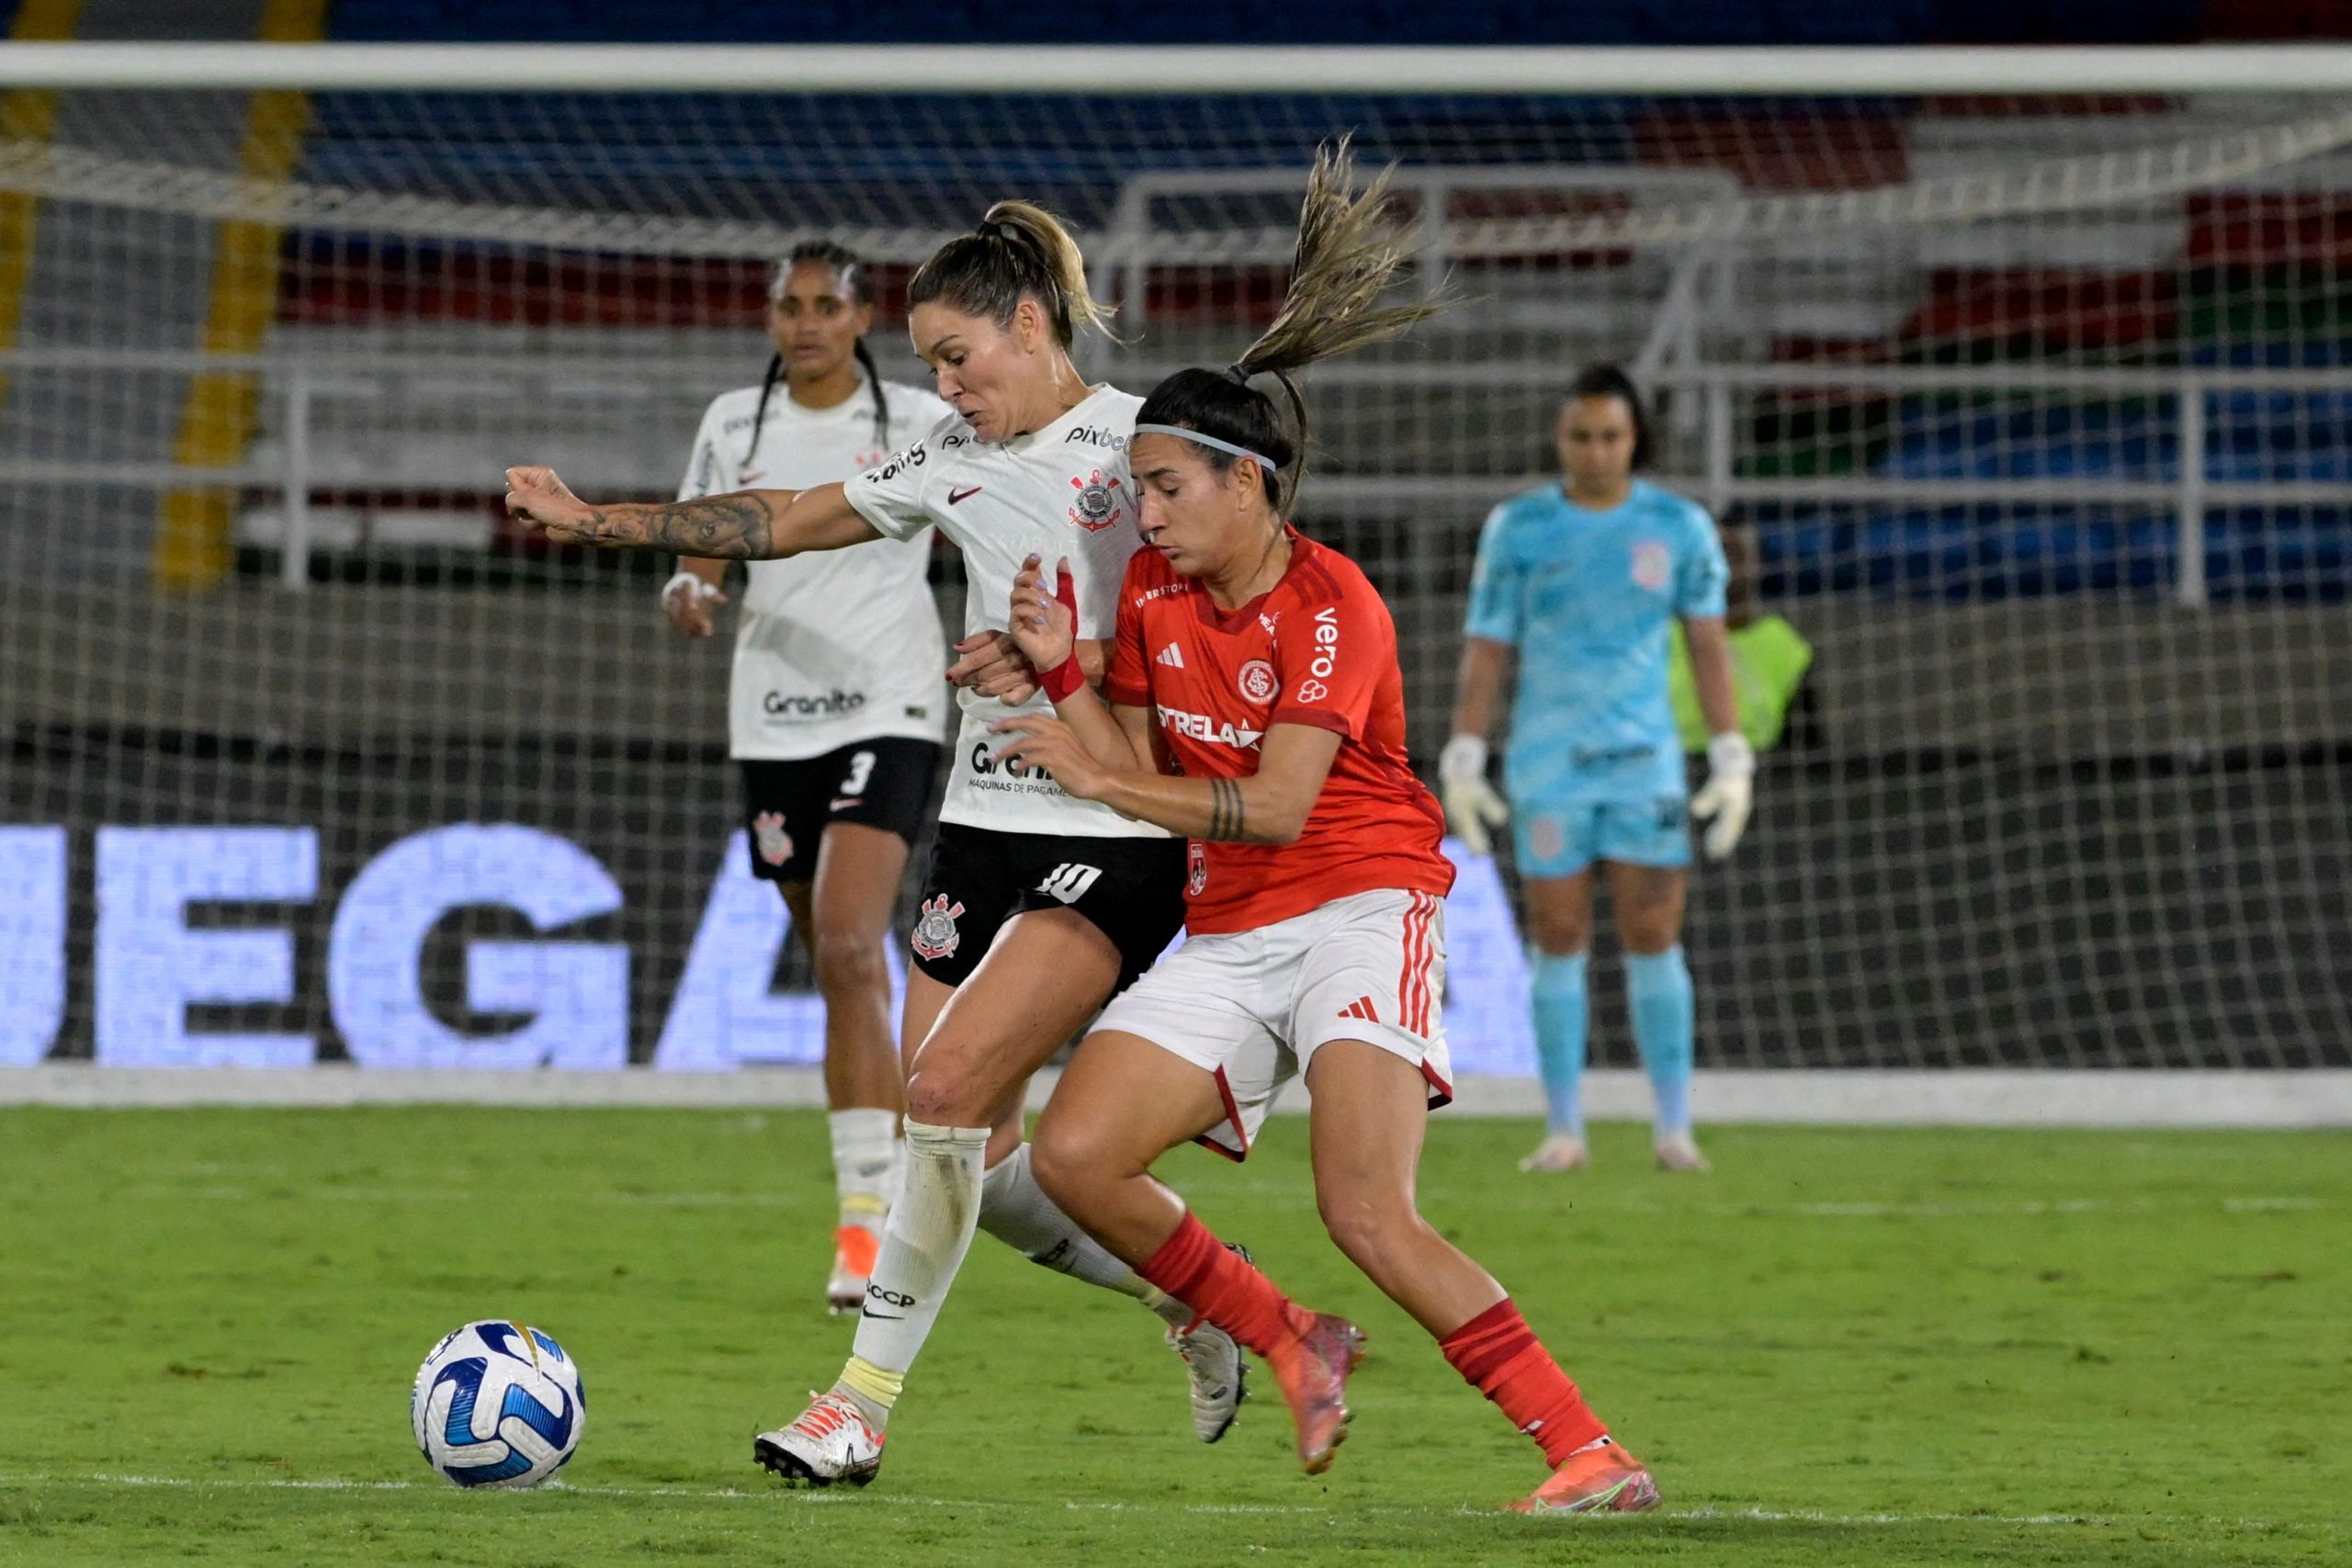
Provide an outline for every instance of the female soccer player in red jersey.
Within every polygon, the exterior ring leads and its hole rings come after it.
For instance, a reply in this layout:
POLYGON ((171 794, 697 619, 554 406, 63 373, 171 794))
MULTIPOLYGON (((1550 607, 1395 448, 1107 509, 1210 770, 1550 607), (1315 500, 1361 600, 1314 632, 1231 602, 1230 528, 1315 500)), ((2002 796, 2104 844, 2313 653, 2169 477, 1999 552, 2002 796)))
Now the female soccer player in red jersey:
MULTIPOLYGON (((991 723, 1024 707, 1046 711, 1031 669, 1001 632, 1014 578, 1031 554, 1066 554, 1100 610, 1080 656, 1093 661, 1112 629, 1113 592, 1139 542, 1126 448, 1139 398, 1082 378, 1070 357, 1076 330, 1102 323, 1076 243, 1051 215, 1027 203, 1001 202, 924 264, 909 285, 910 332, 952 412, 920 439, 848 482, 716 494, 663 504, 587 505, 545 468, 509 469, 508 508, 560 541, 718 558, 777 558, 940 529, 961 547, 968 582, 964 659, 947 673, 961 685, 962 719, 917 923, 901 1031, 906 1065, 905 1187, 891 1210, 862 1304, 854 1352, 837 1382, 791 1422, 754 1438, 758 1462, 793 1483, 865 1484, 878 1472, 889 1414, 961 1266, 978 1224, 1039 1263, 1138 1298, 1161 1314, 1186 1365, 1194 1435, 1213 1443, 1228 1428, 1242 1393, 1243 1358, 1229 1336, 1166 1299, 1054 1206, 1035 1179, 1021 1117, 1027 1078, 1168 946, 1182 922, 1183 845, 1164 829, 1067 795, 1050 777, 1002 762, 991 723)), ((888 636, 888 626, 820 615, 804 623, 812 635, 856 639, 888 636)))
POLYGON ((1110 671, 1098 698, 1073 669, 1069 577, 1050 587, 1034 560, 1015 584, 1012 633, 1045 678, 1059 716, 1019 715, 997 725, 1017 738, 1004 754, 1048 770, 1065 791, 1189 836, 1188 942, 1113 1002, 1075 1055, 1038 1127, 1033 1164, 1047 1192, 1114 1252, 1268 1360, 1292 1408, 1305 1469, 1319 1472, 1346 1432, 1345 1384, 1364 1338, 1346 1319, 1305 1310, 1216 1239, 1149 1170, 1163 1151, 1193 1138, 1241 1158, 1279 1087, 1296 1074, 1309 1082, 1317 1205, 1335 1244, 1438 1339, 1449 1361, 1541 1446, 1554 1473, 1514 1507, 1531 1512, 1634 1511, 1657 1500, 1650 1473, 1614 1442, 1493 1278, 1419 1216, 1413 1189, 1428 1111, 1451 1093, 1442 1020, 1442 897, 1453 882, 1438 804, 1409 771, 1395 629, 1380 596, 1351 560, 1297 534, 1283 518, 1304 446, 1304 406, 1284 376, 1297 425, 1286 434, 1272 400, 1248 384, 1394 333, 1427 310, 1370 309, 1407 252, 1381 225, 1382 185, 1351 199, 1344 151, 1317 159, 1290 293, 1274 323, 1230 371, 1186 370, 1162 383, 1139 410, 1131 453, 1146 544, 1125 571, 1110 671))

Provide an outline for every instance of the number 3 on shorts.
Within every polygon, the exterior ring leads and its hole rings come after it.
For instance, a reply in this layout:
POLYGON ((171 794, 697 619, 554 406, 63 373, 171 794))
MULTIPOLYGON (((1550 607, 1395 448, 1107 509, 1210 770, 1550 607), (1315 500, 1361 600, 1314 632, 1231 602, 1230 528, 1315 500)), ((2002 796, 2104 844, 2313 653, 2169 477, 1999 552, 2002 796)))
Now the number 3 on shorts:
POLYGON ((876 761, 876 753, 869 750, 862 750, 853 754, 849 769, 837 792, 846 797, 861 796, 865 792, 876 761))

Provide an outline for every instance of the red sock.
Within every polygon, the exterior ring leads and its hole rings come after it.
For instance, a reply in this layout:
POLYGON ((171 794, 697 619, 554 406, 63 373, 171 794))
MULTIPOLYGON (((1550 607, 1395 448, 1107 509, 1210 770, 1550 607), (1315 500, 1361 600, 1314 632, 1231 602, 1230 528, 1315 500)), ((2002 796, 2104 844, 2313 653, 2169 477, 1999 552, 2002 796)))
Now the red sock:
POLYGON ((1172 1236, 1137 1270, 1142 1278, 1232 1335, 1242 1345, 1264 1358, 1296 1337, 1291 1315, 1300 1311, 1256 1268, 1227 1249, 1189 1212, 1172 1236))
POLYGON ((1542 1345, 1508 1296, 1442 1338, 1441 1348, 1450 1364, 1542 1448, 1547 1462, 1556 1467, 1567 1455, 1608 1433, 1606 1427, 1585 1403, 1577 1388, 1542 1345))

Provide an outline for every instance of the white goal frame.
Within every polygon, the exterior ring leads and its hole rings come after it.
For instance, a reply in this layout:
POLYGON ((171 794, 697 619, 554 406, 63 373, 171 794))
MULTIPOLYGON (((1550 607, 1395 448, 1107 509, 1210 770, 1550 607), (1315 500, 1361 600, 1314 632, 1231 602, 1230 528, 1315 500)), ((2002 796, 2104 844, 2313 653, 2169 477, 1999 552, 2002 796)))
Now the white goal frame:
MULTIPOLYGON (((952 46, 533 46, 524 72, 511 45, 0 43, 0 89, 899 94, 1028 93, 1042 96, 1335 94, 1831 96, 2164 94, 2214 100, 2253 94, 2327 99, 2352 114, 2352 44, 2050 48, 1156 48, 1147 51, 1101 47, 952 46)), ((2162 1071, 1792 1070, 1704 1073, 1699 1100, 1709 1122, 2283 1127, 2352 1126, 2352 1070, 2162 1071)), ((295 1071, 123 1070, 65 1063, 0 1070, 0 1106, 468 1102, 526 1105, 820 1106, 822 1082, 813 1069, 749 1070, 730 1075, 374 1072, 332 1066, 295 1071)), ((2321 373, 2056 372, 2070 382, 2177 395, 2187 412, 2214 385, 2278 389, 2320 383, 2321 373)), ((1655 378, 1695 390, 1711 414, 1744 378, 1791 378, 1791 367, 1677 367, 1661 352, 1655 378)), ((1489 1078, 1464 1083, 1460 1113, 1534 1116, 1541 1102, 1532 1082, 1489 1078)), ((1589 1100, 1600 1116, 1644 1116, 1648 1098, 1637 1073, 1593 1072, 1589 1100)), ((1812 368, 1804 379, 1964 386, 1968 371, 1812 368)), ((2175 498, 2185 535, 2230 494, 2186 461, 2175 498)), ((1766 498, 1772 481, 1733 480, 1713 438, 1697 488, 1712 499, 1766 498)), ((2346 487, 2311 487, 2309 499, 2346 500, 2346 487)), ((2022 366, 2000 373, 2007 386, 2036 374, 2022 366)), ((1141 264, 1111 246, 1107 266, 1141 264)), ((2178 596, 2195 604, 2202 585, 2188 581, 2178 596)), ((2198 421, 2185 417, 2187 443, 2202 439, 2198 421)))
POLYGON ((2352 44, 2124 46, 1639 47, 1153 46, 1140 70, 1142 50, 1104 46, 531 45, 525 73, 514 45, 20 42, 0 45, 0 86, 58 89, 360 90, 519 93, 581 91, 970 94, 981 83, 991 92, 1045 95, 1250 95, 1293 90, 1487 96, 1540 93, 1792 96, 1987 94, 2352 94, 2352 44))

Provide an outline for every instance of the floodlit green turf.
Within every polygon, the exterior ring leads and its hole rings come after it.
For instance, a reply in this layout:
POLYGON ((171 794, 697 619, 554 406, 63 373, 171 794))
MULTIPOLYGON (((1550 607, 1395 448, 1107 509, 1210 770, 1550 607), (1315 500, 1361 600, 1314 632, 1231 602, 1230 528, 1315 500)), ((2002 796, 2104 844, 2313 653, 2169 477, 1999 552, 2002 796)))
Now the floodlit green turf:
POLYGON ((1373 1332, 1351 1442, 1326 1478, 1297 1475, 1271 1387, 1220 1447, 1190 1440, 1181 1371, 1141 1308, 1035 1269, 984 1238, 908 1392, 881 1481, 865 1494, 786 1495, 750 1465, 748 1438, 836 1371, 849 1332, 817 1307, 831 1201, 821 1122, 812 1114, 422 1110, 0 1113, 0 1562, 56 1563, 1164 1563, 1345 1557, 1351 1562, 2322 1564, 2351 1562, 2352 1141, 2341 1136, 1714 1130, 1709 1178, 1653 1173, 1634 1128, 1602 1129, 1596 1170, 1566 1179, 1518 1175, 1529 1126, 1439 1118, 1423 1179, 1430 1216, 1498 1271, 1603 1414, 1659 1473, 1667 1506, 1640 1519, 1524 1521, 1487 1511, 1539 1478, 1533 1453, 1320 1238, 1305 1179, 1303 1123, 1281 1119, 1245 1168, 1187 1151, 1168 1163, 1210 1221, 1314 1303, 1355 1314, 1373 1332), (409 1444, 406 1402, 414 1366, 443 1331, 478 1315, 518 1315, 558 1334, 585 1371, 591 1423, 565 1488, 527 1495, 462 1495, 434 1478, 409 1444))

